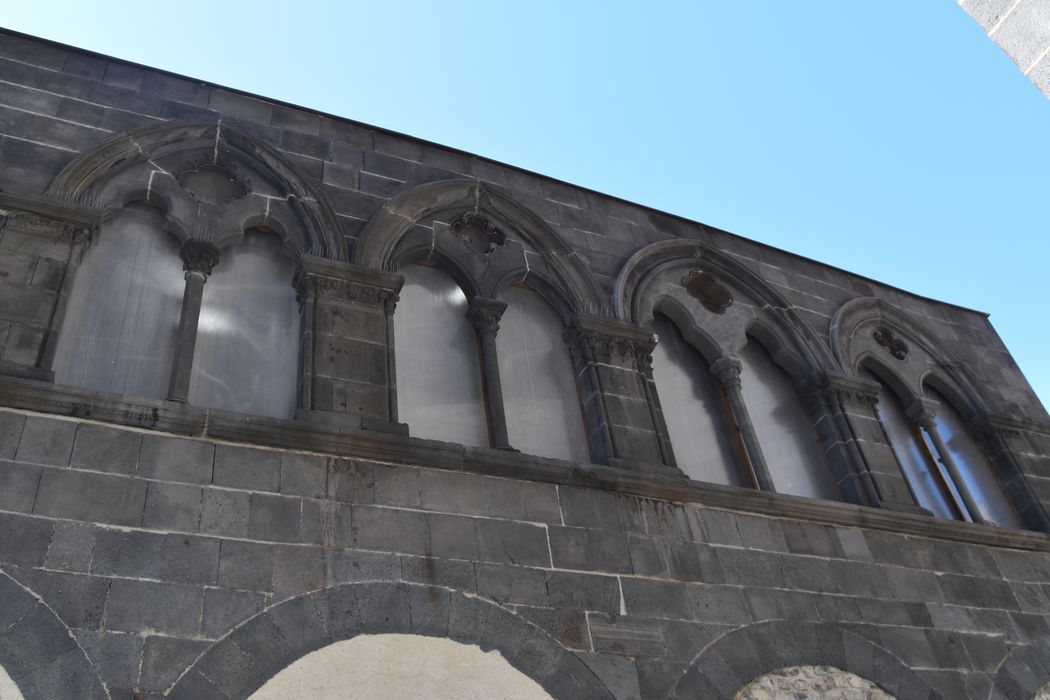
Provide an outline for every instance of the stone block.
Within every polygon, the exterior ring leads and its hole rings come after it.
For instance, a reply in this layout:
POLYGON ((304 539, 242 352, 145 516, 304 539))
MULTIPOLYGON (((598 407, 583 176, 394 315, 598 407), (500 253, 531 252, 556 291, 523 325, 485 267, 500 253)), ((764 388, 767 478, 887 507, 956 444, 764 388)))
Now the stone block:
POLYGON ((642 700, 637 670, 634 661, 624 657, 602 654, 577 652, 577 656, 588 666, 609 690, 615 700, 642 700))
POLYGON ((433 587, 413 586, 408 588, 408 596, 411 630, 416 634, 430 635, 442 637, 447 636, 450 605, 450 593, 446 590, 433 587))
POLYGON ((184 535, 164 535, 138 531, 102 530, 97 532, 91 568, 92 573, 99 575, 155 579, 186 583, 215 584, 219 563, 219 540, 210 538, 184 535))
POLYGON ((138 479, 61 469, 44 468, 42 472, 33 513, 67 519, 73 519, 128 526, 140 524, 145 501, 146 482, 138 479))
POLYGON ((231 540, 221 540, 218 570, 218 584, 224 587, 268 592, 273 590, 273 547, 269 545, 231 540))
POLYGON ((203 586, 178 583, 167 583, 122 579, 115 579, 111 584, 109 600, 106 610, 105 624, 107 629, 135 633, 155 631, 160 633, 186 637, 196 636, 203 605, 203 586))
POLYGON ((204 489, 201 504, 200 529, 202 533, 233 536, 247 536, 249 529, 250 501, 250 495, 245 492, 214 489, 204 489))
POLYGON ((477 519, 463 516, 435 514, 428 515, 431 543, 430 550, 433 556, 448 559, 462 559, 474 561, 479 559, 479 548, 476 527, 477 519))
MULTIPOLYGON (((566 569, 589 570, 593 568, 593 564, 590 545, 589 531, 584 528, 575 528, 552 526, 548 528, 553 567, 566 569)), ((629 557, 626 565, 630 566, 629 557)))
POLYGON ((594 651, 603 654, 610 654, 630 657, 659 658, 665 656, 665 643, 661 623, 654 621, 622 616, 607 615, 600 613, 588 613, 588 622, 594 651))
POLYGON ((207 637, 216 638, 221 637, 236 626, 262 610, 266 604, 266 596, 261 593, 215 588, 207 588, 205 592, 201 634, 207 637))
POLYGON ((147 489, 145 509, 143 516, 143 526, 149 528, 193 533, 198 531, 203 493, 201 487, 157 482, 149 482, 147 489))
POLYGON ((280 490, 281 465, 281 453, 272 451, 225 445, 217 445, 215 449, 213 483, 217 485, 246 490, 276 492, 280 490))
POLYGON ((136 471, 142 439, 141 433, 92 424, 80 424, 77 430, 70 461, 71 466, 98 471, 126 474, 132 474, 136 471))
POLYGON ((325 567, 321 548, 316 547, 280 545, 274 547, 273 570, 273 590, 275 602, 325 587, 325 567))
POLYGON ((139 474, 148 478, 206 485, 211 483, 212 479, 215 446, 211 443, 202 441, 154 435, 143 435, 139 459, 139 474))
POLYGON ((843 557, 843 552, 833 529, 823 525, 786 520, 781 523, 781 528, 789 551, 795 554, 802 554, 826 557, 843 557))
POLYGON ((726 583, 741 585, 778 586, 785 577, 781 567, 781 558, 776 554, 757 551, 741 550, 726 548, 716 549, 718 562, 721 568, 726 583))
POLYGON ((368 581, 396 581, 401 579, 401 562, 397 555, 391 554, 339 549, 324 550, 325 578, 327 586, 368 581))
POLYGON ((315 456, 292 453, 281 453, 281 465, 280 492, 289 495, 296 495, 314 498, 323 498, 326 493, 327 465, 325 458, 315 456))
POLYGON ((500 604, 520 604, 544 607, 549 606, 546 585, 545 573, 539 570, 496 564, 479 564, 475 565, 478 595, 491 599, 500 604))
POLYGON ((420 483, 419 470, 415 469, 381 465, 375 465, 373 470, 374 478, 375 500, 377 504, 401 507, 420 508, 420 483))
POLYGON ((547 591, 550 607, 602 612, 610 614, 618 614, 621 609, 621 597, 619 583, 616 577, 557 571, 546 572, 547 591))
POLYGON ((689 599, 692 604, 693 619, 699 622, 733 625, 747 624, 751 621, 747 601, 741 589, 736 587, 700 584, 691 584, 686 586, 689 599))
POLYGON ((132 688, 137 685, 143 645, 142 637, 135 635, 81 631, 75 637, 97 670, 102 681, 110 688, 132 688))
POLYGON ((580 610, 521 607, 516 612, 525 620, 541 629, 568 649, 577 650, 590 650, 590 644, 586 613, 580 610))
POLYGON ((686 620, 693 620, 693 605, 685 587, 677 583, 646 579, 628 578, 624 577, 620 580, 627 612, 630 616, 686 620))
POLYGON ((633 571, 636 575, 647 576, 666 577, 669 572, 669 564, 665 541, 631 534, 627 536, 633 571))
POLYGON ((45 571, 38 569, 20 569, 13 574, 24 585, 42 598, 45 602, 62 620, 69 627, 79 629, 98 629, 101 625, 110 584, 107 579, 85 575, 45 571))
POLYGON ((32 512, 36 496, 37 488, 40 477, 41 467, 37 465, 0 460, 0 510, 28 513, 32 512))
POLYGON ((327 481, 328 497, 339 501, 358 504, 369 504, 374 503, 374 490, 373 467, 372 463, 342 459, 333 459, 328 461, 328 476, 327 481))
POLYGON ((481 560, 486 561, 530 566, 551 567, 550 551, 548 546, 546 528, 534 525, 501 520, 479 519, 476 523, 476 527, 481 560))
POLYGON ((474 593, 477 589, 475 574, 474 563, 467 561, 436 559, 429 557, 401 556, 401 577, 403 581, 450 588, 467 593, 474 593))
POLYGON ((353 508, 353 548, 421 555, 429 555, 430 537, 426 514, 418 512, 376 507, 362 506, 353 508))
POLYGON ((85 573, 89 571, 94 547, 96 529, 93 525, 70 522, 60 522, 55 523, 45 561, 46 568, 54 570, 85 573))
POLYGON ((253 493, 251 497, 249 532, 250 538, 278 542, 298 542, 300 538, 300 530, 302 506, 301 499, 294 497, 253 493))
POLYGON ((26 416, 22 414, 0 411, 0 459, 13 459, 15 456, 22 430, 26 420, 26 416))
POLYGON ((481 516, 489 516, 489 505, 484 488, 485 478, 472 475, 435 470, 423 470, 419 472, 420 483, 420 500, 422 509, 455 514, 481 516))
POLYGON ((211 644, 207 641, 161 636, 146 636, 144 640, 140 672, 138 684, 140 689, 149 692, 161 692, 171 687, 183 671, 211 644))
POLYGON ((29 415, 26 419, 16 454, 16 460, 23 462, 61 466, 68 466, 74 438, 77 428, 77 423, 71 421, 59 420, 29 415))

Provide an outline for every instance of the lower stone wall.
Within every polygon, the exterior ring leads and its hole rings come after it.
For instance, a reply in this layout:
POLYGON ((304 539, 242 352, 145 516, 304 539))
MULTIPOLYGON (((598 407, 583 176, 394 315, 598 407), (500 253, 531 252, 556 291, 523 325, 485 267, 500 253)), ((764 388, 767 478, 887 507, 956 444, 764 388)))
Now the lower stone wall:
MULTIPOLYGON (((498 649, 557 698, 600 687, 616 698, 708 697, 731 697, 761 674, 789 666, 828 665, 870 680, 895 697, 987 697, 994 684, 1007 697, 1030 697, 1050 676, 1020 680, 1020 653, 1039 658, 1049 637, 1050 554, 682 504, 576 487, 199 440, 12 411, 0 411, 0 568, 14 586, 70 630, 75 643, 35 642, 14 596, 0 596, 0 663, 29 700, 41 685, 26 681, 56 672, 60 659, 90 668, 113 698, 160 697, 179 682, 218 683, 193 666, 236 648, 267 674, 295 660, 309 645, 288 642, 286 656, 262 661, 229 640, 297 600, 326 605, 323 640, 333 641, 331 602, 352 590, 357 611, 379 614, 340 637, 377 630, 453 637, 456 605, 488 605, 468 637, 485 649, 498 649), (412 618, 407 600, 447 600, 425 622, 412 618), (528 649, 542 649, 542 664, 528 649)), ((278 632, 281 643, 303 636, 301 620, 296 632, 278 632)))

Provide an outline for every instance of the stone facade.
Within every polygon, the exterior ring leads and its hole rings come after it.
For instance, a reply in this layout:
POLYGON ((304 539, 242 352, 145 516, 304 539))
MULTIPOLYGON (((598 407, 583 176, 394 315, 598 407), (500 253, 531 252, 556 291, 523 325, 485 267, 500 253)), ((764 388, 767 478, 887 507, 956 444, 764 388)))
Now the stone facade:
MULTIPOLYGON (((26 698, 245 698, 308 653, 368 634, 437 637, 498 654, 553 698, 731 698, 755 680, 783 668, 831 667, 897 698, 1030 698, 1050 680, 1050 538, 1050 419, 983 314, 919 297, 713 228, 401 135, 11 33, 1 33, 0 52, 0 666, 26 698), (221 158, 247 182, 246 193, 213 205, 240 226, 267 225, 295 255, 302 323, 295 418, 261 417, 169 401, 56 384, 54 366, 73 281, 92 237, 124 202, 165 200, 168 227, 189 220, 168 164, 198 161, 202 152, 221 158), (412 437, 412 426, 399 423, 392 326, 404 263, 424 256, 448 267, 479 308, 491 309, 501 285, 525 279, 560 311, 576 373, 592 463, 581 464, 412 437), (753 333, 795 383, 842 499, 829 501, 689 480, 679 471, 650 363, 654 309, 693 329, 733 407, 758 485, 774 483, 779 457, 748 430, 735 356, 753 333), (916 504, 879 423, 873 385, 856 371, 861 357, 882 366, 902 394, 916 396, 913 415, 933 416, 921 387, 930 380, 961 409, 1027 530, 931 518, 916 504), (487 223, 466 236, 466 213, 487 223)), ((499 395, 489 381, 486 408, 493 445, 501 447, 499 395)), ((191 275, 209 272, 186 259, 188 305, 191 275)), ((194 355, 180 344, 175 366, 194 355)))
POLYGON ((958 0, 959 4, 982 28, 989 36, 1010 58, 1017 66, 1045 95, 1050 96, 1050 61, 1045 60, 1050 51, 1050 7, 1038 0, 958 0))

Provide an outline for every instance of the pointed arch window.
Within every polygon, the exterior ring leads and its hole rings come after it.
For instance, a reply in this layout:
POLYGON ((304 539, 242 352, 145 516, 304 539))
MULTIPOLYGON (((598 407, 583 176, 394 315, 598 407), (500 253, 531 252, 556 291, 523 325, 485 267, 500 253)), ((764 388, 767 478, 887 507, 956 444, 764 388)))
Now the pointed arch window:
POLYGON ((692 479, 735 486, 751 485, 749 479, 745 479, 739 465, 739 441, 726 402, 726 398, 703 355, 685 339, 673 321, 663 314, 655 313, 652 327, 659 340, 652 354, 653 374, 678 467, 692 479))
POLYGON ((830 467, 821 448, 813 425, 790 376, 776 364, 764 346, 749 335, 747 344, 740 353, 741 369, 741 387, 748 414, 760 441, 762 453, 777 491, 790 494, 834 500, 839 499, 830 467))
POLYGON ((480 446, 489 445, 486 422, 477 339, 474 327, 467 318, 468 302, 463 290, 443 270, 411 264, 399 270, 405 279, 394 317, 394 337, 399 340, 395 357, 398 392, 398 418, 408 424, 414 436, 480 446))
POLYGON ((75 276, 53 363, 56 382, 127 395, 182 401, 208 407, 290 419, 295 413, 300 319, 292 279, 292 262, 283 256, 275 236, 248 233, 244 240, 220 252, 208 243, 192 240, 181 245, 165 228, 160 212, 150 206, 132 206, 122 209, 99 229, 75 276))
POLYGON ((589 462, 589 452, 571 359, 563 338, 563 325, 554 310, 539 294, 527 288, 511 287, 499 296, 508 305, 502 316, 496 343, 509 443, 523 452, 540 456, 583 462, 589 462))

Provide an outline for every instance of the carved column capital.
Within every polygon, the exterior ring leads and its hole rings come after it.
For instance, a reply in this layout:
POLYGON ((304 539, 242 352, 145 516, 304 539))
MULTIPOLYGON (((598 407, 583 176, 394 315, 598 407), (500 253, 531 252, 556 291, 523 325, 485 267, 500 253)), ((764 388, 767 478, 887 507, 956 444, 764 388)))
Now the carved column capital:
POLYGON ((294 284, 300 303, 315 300, 362 303, 374 306, 382 306, 389 316, 393 312, 403 280, 399 275, 377 271, 347 263, 309 256, 302 256, 297 265, 294 284))
POLYGON ((564 336, 574 357, 585 364, 594 362, 626 365, 643 372, 651 371, 652 352, 656 345, 656 338, 649 333, 635 327, 603 320, 578 319, 565 331, 564 336))
POLYGON ((936 418, 939 408, 939 403, 933 400, 924 398, 918 398, 906 408, 906 415, 920 426, 928 431, 932 431, 936 429, 936 418))
POLYGON ((491 334, 495 335, 499 329, 499 323, 502 316, 507 307, 506 303, 498 300, 480 297, 474 297, 470 301, 467 313, 467 317, 481 335, 491 334))
POLYGON ((723 388, 728 391, 740 388, 741 384, 740 376, 742 369, 742 364, 740 360, 734 357, 728 356, 724 356, 714 361, 710 366, 711 372, 718 380, 723 388))
POLYGON ((218 263, 220 258, 220 250, 211 243, 206 241, 192 239, 185 242, 180 249, 180 257, 184 264, 184 272, 189 273, 196 273, 206 277, 210 276, 213 269, 218 263))

